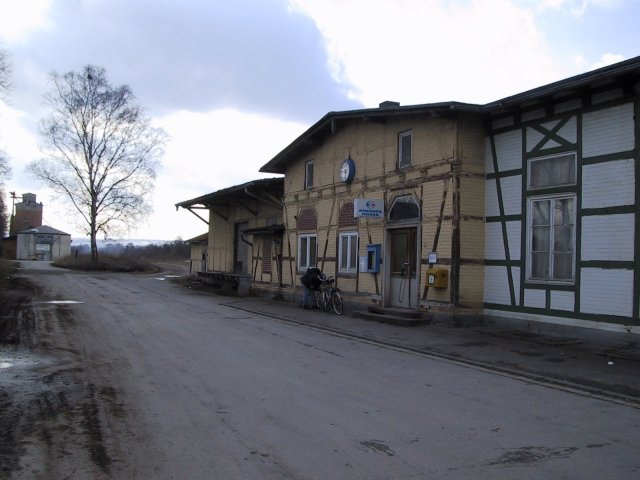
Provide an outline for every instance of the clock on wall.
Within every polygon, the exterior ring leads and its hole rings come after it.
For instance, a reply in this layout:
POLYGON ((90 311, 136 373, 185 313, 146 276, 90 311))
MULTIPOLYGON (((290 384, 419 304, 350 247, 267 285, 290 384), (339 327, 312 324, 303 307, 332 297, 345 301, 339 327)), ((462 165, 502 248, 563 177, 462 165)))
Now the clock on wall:
POLYGON ((355 174, 355 162, 350 158, 343 161, 339 171, 340 179, 349 185, 353 181, 355 174))

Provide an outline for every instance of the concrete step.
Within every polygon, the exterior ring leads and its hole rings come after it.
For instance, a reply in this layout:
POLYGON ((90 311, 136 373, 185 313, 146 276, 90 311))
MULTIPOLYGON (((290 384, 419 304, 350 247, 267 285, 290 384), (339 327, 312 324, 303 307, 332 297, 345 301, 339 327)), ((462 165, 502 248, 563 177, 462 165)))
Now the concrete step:
POLYGON ((377 322, 400 326, 416 326, 428 324, 432 321, 426 314, 422 312, 374 306, 370 306, 366 310, 361 310, 353 311, 351 315, 354 317, 377 322))

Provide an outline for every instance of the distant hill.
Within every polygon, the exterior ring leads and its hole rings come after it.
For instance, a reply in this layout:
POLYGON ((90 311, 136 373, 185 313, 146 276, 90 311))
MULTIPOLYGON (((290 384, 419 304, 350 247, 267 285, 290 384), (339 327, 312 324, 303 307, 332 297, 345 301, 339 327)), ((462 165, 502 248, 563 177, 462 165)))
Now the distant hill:
MULTIPOLYGON (((97 240, 98 249, 107 249, 114 248, 119 249, 128 245, 132 245, 136 247, 143 247, 149 245, 161 245, 172 241, 167 240, 136 239, 135 239, 112 239, 108 240, 97 240)), ((81 247, 90 245, 90 238, 72 238, 72 247, 81 247)))

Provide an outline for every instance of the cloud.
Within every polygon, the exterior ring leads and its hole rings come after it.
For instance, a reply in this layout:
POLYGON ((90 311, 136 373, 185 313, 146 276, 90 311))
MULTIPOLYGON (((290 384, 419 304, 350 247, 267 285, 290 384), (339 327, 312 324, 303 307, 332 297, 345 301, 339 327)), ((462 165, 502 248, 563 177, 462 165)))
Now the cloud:
POLYGON ((624 56, 618 54, 606 53, 596 62, 592 66, 591 64, 590 70, 593 70, 626 60, 624 56))
POLYGON ((538 28, 533 11, 506 0, 477 0, 461 2, 446 2, 438 0, 401 0, 393 2, 372 2, 368 0, 327 0, 320 2, 309 0, 291 0, 294 7, 313 18, 324 37, 330 54, 334 77, 342 82, 349 90, 350 96, 371 107, 386 99, 397 100, 404 104, 454 100, 483 103, 557 79, 562 75, 549 60, 551 50, 538 28), (354 24, 353 20, 360 16, 364 21, 354 24))
MULTIPOLYGON (((225 2, 216 0, 23 0, 8 2, 0 22, 0 38, 13 63, 15 88, 9 97, 10 107, 0 104, 0 147, 4 142, 14 173, 10 188, 19 192, 34 191, 45 204, 45 216, 53 217, 58 205, 21 172, 21 165, 37 157, 37 121, 49 112, 42 107, 42 95, 50 89, 47 73, 76 71, 89 62, 105 68, 112 84, 130 84, 141 105, 171 136, 154 198, 156 212, 139 231, 156 238, 189 237, 206 230, 206 226, 186 211, 175 212, 175 203, 262 176, 257 169, 328 111, 377 106, 383 100, 398 100, 404 105, 453 100, 482 103, 502 98, 633 55, 637 39, 636 12, 626 7, 639 2, 616 0, 243 0, 225 2), (579 19, 570 12, 583 10, 579 19)), ((66 225, 61 219, 52 226, 66 225)))
POLYGON ((9 5, 5 3, 2 7, 2 15, 0 15, 0 37, 6 41, 17 42, 21 42, 33 31, 44 28, 48 25, 47 17, 51 4, 51 0, 23 0, 14 2, 9 5))
POLYGON ((184 189, 185 197, 173 199, 175 203, 264 176, 258 172, 259 168, 267 162, 306 129, 305 124, 277 119, 262 115, 243 112, 236 109, 227 109, 202 113, 183 111, 173 113, 155 120, 154 124, 163 128, 170 135, 171 140, 165 153, 163 175, 184 189))
POLYGON ((56 2, 50 14, 48 27, 31 33, 29 49, 15 45, 20 61, 38 64, 45 72, 77 70, 89 63, 104 67, 114 83, 130 85, 142 104, 158 115, 181 109, 203 112, 215 109, 233 107, 252 112, 268 112, 272 115, 310 121, 329 109, 341 109, 358 106, 346 99, 344 87, 333 80, 326 66, 326 56, 321 37, 314 24, 305 16, 291 10, 283 0, 216 2, 189 0, 178 2, 166 0, 111 0, 82 2, 56 2))
POLYGON ((169 232, 178 232, 184 238, 190 238, 206 231, 206 225, 185 209, 175 210, 176 203, 259 178, 272 177, 272 174, 264 174, 257 172, 261 167, 307 128, 306 124, 281 120, 258 114, 250 114, 233 108, 202 113, 183 111, 175 112, 156 119, 154 124, 163 128, 171 137, 163 162, 162 171, 157 180, 154 198, 154 213, 141 230, 153 238, 168 239, 169 232), (171 229, 166 228, 170 223, 171 229))

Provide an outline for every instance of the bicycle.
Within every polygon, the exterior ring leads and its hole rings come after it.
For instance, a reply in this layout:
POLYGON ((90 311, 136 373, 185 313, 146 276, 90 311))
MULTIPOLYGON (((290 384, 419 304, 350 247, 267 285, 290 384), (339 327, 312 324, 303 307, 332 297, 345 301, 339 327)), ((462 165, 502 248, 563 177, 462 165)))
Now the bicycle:
POLYGON ((341 315, 343 312, 343 300, 339 288, 334 286, 335 278, 322 274, 320 277, 321 284, 316 299, 318 307, 324 311, 328 311, 331 307, 337 315, 341 315))

